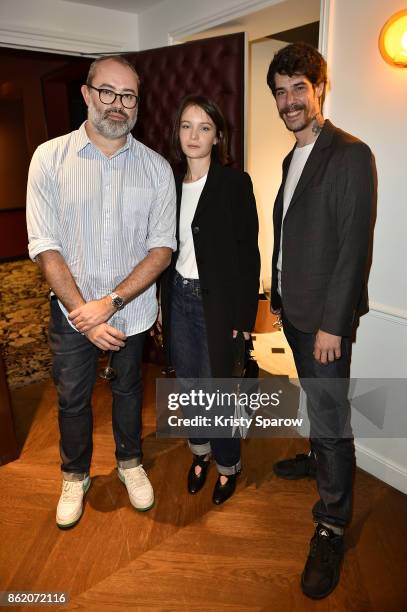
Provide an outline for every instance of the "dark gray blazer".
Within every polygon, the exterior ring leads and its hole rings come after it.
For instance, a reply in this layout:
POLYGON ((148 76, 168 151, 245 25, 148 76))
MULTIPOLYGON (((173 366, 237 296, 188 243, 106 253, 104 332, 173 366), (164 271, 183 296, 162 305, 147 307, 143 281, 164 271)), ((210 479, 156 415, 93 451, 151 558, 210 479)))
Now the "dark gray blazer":
POLYGON ((296 328, 304 332, 314 333, 319 329, 339 336, 350 336, 359 317, 368 311, 367 281, 370 255, 372 220, 376 194, 376 180, 373 156, 368 146, 356 138, 335 127, 327 120, 310 154, 294 193, 283 223, 282 301, 277 290, 277 263, 280 243, 284 187, 294 148, 283 161, 283 179, 274 205, 274 249, 272 263, 272 307, 278 308, 282 307, 287 318, 296 328))

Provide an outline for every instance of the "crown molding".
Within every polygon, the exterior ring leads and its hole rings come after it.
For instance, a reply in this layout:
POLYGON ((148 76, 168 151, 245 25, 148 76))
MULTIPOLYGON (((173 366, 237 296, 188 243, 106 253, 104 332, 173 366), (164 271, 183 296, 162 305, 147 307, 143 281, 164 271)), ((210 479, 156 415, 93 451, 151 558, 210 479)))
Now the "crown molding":
POLYGON ((170 44, 178 39, 188 36, 200 31, 214 27, 225 22, 245 15, 257 11, 285 2, 287 0, 247 0, 232 7, 215 12, 208 16, 196 20, 189 23, 183 27, 172 31, 168 35, 170 44))
POLYGON ((74 55, 86 55, 97 54, 105 52, 119 52, 124 50, 123 45, 116 40, 110 40, 105 38, 99 38, 77 34, 74 36, 68 36, 66 32, 27 27, 11 23, 3 23, 0 29, 0 46, 15 47, 26 49, 34 49, 40 51, 50 51, 58 53, 66 53, 74 55))

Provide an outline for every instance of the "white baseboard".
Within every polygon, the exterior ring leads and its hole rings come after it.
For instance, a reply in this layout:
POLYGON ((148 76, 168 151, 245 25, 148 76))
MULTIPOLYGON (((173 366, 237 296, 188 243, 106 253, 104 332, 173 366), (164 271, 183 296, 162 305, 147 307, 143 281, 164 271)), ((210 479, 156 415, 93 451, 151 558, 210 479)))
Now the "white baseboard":
POLYGON ((356 441, 355 443, 356 453, 356 462, 357 466, 386 483, 397 489, 403 493, 407 494, 407 469, 404 467, 388 459, 384 456, 356 441))

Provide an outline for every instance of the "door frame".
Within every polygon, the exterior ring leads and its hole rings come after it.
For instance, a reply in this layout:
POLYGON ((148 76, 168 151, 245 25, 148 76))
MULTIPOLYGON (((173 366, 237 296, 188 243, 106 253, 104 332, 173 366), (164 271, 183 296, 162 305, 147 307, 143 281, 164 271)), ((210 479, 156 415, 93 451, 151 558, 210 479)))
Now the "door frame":
MULTIPOLYGON (((329 69, 331 64, 330 43, 332 36, 334 13, 334 0, 320 0, 320 14, 319 37, 318 49, 327 61, 329 71, 329 69)), ((330 108, 329 83, 328 81, 327 94, 324 101, 324 114, 328 116, 330 108)))

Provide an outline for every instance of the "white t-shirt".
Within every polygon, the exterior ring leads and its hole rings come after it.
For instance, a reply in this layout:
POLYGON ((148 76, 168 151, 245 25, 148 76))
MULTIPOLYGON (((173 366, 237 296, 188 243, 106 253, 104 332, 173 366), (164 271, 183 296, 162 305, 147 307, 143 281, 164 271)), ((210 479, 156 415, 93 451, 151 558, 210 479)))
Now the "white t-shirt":
POLYGON ((179 253, 176 265, 176 269, 184 278, 193 279, 199 279, 191 227, 198 203, 200 197, 206 181, 207 174, 198 180, 190 183, 183 182, 179 224, 179 253))
POLYGON ((293 195, 302 173, 307 160, 315 143, 315 142, 304 146, 295 148, 289 168, 284 188, 283 205, 283 212, 281 228, 281 234, 279 255, 277 263, 278 275, 278 291, 281 297, 282 293, 281 281, 282 261, 283 222, 293 195))

